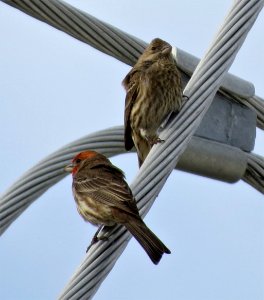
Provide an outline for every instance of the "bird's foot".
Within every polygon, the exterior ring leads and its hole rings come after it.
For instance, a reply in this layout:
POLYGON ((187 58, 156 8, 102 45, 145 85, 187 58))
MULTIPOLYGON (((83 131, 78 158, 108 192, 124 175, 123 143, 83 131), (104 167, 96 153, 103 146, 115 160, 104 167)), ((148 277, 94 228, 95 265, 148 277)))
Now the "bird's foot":
POLYGON ((164 140, 163 140, 156 136, 156 137, 147 138, 148 141, 151 146, 151 147, 156 144, 160 143, 164 143, 166 141, 164 140))
POLYGON ((104 230, 102 230, 104 226, 102 226, 104 225, 100 226, 94 235, 89 246, 87 247, 86 252, 87 253, 93 245, 97 243, 97 242, 101 240, 104 241, 108 240, 108 236, 103 234, 102 231, 104 230))
POLYGON ((189 100, 189 97, 188 96, 183 94, 182 97, 184 101, 185 102, 189 100))

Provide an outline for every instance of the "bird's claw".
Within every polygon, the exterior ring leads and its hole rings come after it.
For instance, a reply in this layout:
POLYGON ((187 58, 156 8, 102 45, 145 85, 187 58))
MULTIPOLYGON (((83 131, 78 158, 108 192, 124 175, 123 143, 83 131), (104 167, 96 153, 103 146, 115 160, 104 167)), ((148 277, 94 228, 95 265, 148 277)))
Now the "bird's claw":
POLYGON ((89 246, 87 247, 86 252, 87 253, 90 249, 92 246, 93 245, 98 242, 99 238, 98 240, 97 234, 97 232, 92 239, 89 246))
POLYGON ((166 141, 164 140, 163 140, 158 137, 156 138, 154 138, 149 140, 151 147, 156 144, 160 143, 164 143, 166 141))
POLYGON ((188 101, 189 99, 190 98, 186 95, 182 95, 182 97, 184 101, 188 101))
POLYGON ((100 227, 97 231, 93 237, 89 246, 87 247, 86 252, 87 253, 93 245, 97 243, 97 242, 101 240, 101 241, 105 241, 108 240, 108 236, 104 235, 99 235, 99 234, 102 229, 102 227, 100 227))

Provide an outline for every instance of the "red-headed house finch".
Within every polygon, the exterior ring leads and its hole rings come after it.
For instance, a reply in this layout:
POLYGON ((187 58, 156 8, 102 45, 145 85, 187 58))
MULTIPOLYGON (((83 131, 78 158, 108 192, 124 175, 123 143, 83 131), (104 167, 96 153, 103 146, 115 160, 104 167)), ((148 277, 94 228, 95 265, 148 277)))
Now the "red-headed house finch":
POLYGON ((74 198, 76 202, 78 211, 85 220, 95 225, 101 225, 112 226, 116 224, 122 224, 136 239, 144 249, 154 264, 158 264, 164 252, 165 253, 170 253, 170 251, 146 225, 140 217, 136 203, 132 193, 124 178, 124 173, 116 167, 103 155, 94 151, 84 151, 75 156, 71 164, 65 167, 65 170, 71 172, 73 177, 72 189, 74 198))
POLYGON ((126 92, 124 124, 125 128, 124 138, 125 142, 125 149, 129 150, 135 145, 138 154, 139 166, 143 163, 152 146, 157 143, 162 142, 159 138, 157 132, 163 121, 168 117, 170 113, 179 111, 182 105, 182 86, 180 73, 178 69, 171 53, 172 48, 170 44, 156 37, 147 47, 134 66, 126 76, 122 82, 126 92))

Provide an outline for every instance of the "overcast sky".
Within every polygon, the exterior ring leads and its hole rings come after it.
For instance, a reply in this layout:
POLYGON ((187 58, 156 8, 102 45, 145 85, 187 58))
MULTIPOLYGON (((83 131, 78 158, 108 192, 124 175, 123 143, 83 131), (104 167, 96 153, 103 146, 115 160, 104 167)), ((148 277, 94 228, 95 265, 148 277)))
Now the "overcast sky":
MULTIPOLYGON (((222 300, 264 300, 264 205, 263 196, 242 181, 231 185, 174 170, 145 220, 148 225, 172 251, 172 255, 165 255, 158 266, 154 266, 136 241, 132 239, 111 273, 104 282, 94 298, 98 300, 106 299, 135 300, 141 299, 222 300)), ((121 82, 129 70, 129 66, 99 52, 85 44, 0 2, 0 134, 1 138, 0 159, 2 174, 0 182, 0 194, 4 191, 27 170, 43 158, 64 145, 89 133, 123 123, 124 93, 121 82)), ((56 299, 85 255, 85 250, 96 229, 83 221, 77 212, 71 192, 71 179, 69 175, 31 205, 7 230, 0 238, 0 300, 41 300, 56 299)), ((148 42, 155 37, 161 37, 176 46, 200 58, 211 42, 232 3, 232 0, 202 1, 190 1, 110 0, 106 1, 70 0, 71 4, 115 26, 148 42)), ((253 83, 259 96, 264 97, 264 40, 263 36, 264 16, 262 12, 232 66, 230 72, 253 83)), ((136 154, 127 154, 111 160, 126 172, 128 182, 132 182, 137 172, 136 154)), ((254 152, 263 155, 264 133, 258 130, 254 152)))

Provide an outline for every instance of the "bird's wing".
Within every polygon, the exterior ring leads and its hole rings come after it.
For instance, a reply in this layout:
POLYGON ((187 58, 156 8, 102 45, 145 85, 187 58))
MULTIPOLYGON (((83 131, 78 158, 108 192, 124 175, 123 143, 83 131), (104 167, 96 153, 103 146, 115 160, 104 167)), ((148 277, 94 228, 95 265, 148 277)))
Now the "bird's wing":
POLYGON ((138 91, 136 84, 134 84, 128 91, 126 96, 125 105, 124 128, 125 126, 124 131, 125 149, 128 150, 132 149, 134 145, 134 143, 132 137, 131 131, 130 116, 132 108, 137 97, 137 89, 138 91))
POLYGON ((131 133, 130 115, 134 104, 137 99, 140 92, 140 86, 143 84, 145 87, 147 83, 146 79, 147 79, 146 73, 151 66, 153 65, 153 61, 149 60, 138 62, 133 68, 127 75, 123 81, 123 84, 127 92, 125 102, 125 115, 124 120, 125 132, 124 136, 125 142, 125 149, 130 150, 134 145, 131 133))
POLYGON ((86 195, 93 198, 97 201, 109 206, 115 207, 132 215, 138 216, 138 210, 132 193, 128 185, 124 179, 124 175, 119 169, 112 166, 100 165, 94 167, 89 170, 90 176, 76 178, 73 184, 76 191, 78 191, 78 194, 86 195))
POLYGON ((130 117, 132 108, 136 100, 138 93, 138 79, 140 78, 136 78, 139 76, 138 72, 134 71, 134 72, 129 73, 126 77, 124 81, 123 81, 127 92, 125 100, 125 104, 124 125, 125 129, 124 133, 125 147, 126 150, 130 150, 134 145, 133 138, 132 140, 131 130, 130 117))

